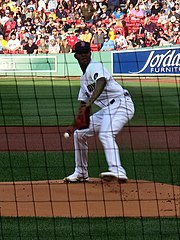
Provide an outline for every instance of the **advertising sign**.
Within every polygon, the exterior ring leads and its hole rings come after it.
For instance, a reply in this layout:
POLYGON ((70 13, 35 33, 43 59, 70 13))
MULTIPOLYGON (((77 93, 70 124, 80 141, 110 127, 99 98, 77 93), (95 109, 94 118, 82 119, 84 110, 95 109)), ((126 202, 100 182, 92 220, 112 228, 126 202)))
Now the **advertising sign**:
POLYGON ((145 49, 133 50, 124 50, 120 51, 112 52, 112 74, 115 75, 158 75, 176 75, 176 76, 180 74, 180 46, 172 46, 174 47, 160 48, 145 49))

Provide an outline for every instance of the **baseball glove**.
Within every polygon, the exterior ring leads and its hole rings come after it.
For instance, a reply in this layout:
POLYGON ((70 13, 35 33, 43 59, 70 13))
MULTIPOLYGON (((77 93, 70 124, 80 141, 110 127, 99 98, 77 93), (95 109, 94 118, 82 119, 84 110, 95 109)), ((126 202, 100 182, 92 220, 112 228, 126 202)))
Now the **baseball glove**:
POLYGON ((88 128, 90 123, 90 116, 91 108, 90 106, 82 105, 81 105, 79 109, 79 111, 75 118, 74 125, 75 128, 79 130, 88 128))

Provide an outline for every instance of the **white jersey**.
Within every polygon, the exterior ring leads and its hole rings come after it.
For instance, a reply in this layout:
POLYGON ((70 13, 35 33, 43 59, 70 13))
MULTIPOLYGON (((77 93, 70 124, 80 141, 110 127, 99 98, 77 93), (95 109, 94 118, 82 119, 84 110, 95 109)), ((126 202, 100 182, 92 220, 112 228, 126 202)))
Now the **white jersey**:
POLYGON ((88 66, 85 73, 80 77, 80 89, 78 97, 78 100, 81 101, 87 102, 87 100, 91 97, 93 92, 95 88, 96 81, 103 76, 106 80, 106 85, 102 93, 101 94, 94 103, 100 107, 102 108, 107 106, 112 99, 119 97, 124 96, 124 90, 121 86, 121 85, 117 83, 107 70, 101 63, 93 61, 91 61, 88 66))

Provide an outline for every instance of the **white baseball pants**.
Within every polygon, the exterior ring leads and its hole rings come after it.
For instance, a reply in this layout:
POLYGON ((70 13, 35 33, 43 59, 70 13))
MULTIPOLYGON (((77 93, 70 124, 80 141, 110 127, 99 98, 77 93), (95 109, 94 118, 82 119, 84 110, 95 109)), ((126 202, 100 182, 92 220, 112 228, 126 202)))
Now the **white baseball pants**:
POLYGON ((103 146, 108 167, 109 171, 116 173, 121 173, 126 174, 125 170, 121 164, 118 146, 115 140, 116 136, 126 123, 133 117, 134 113, 134 104, 129 96, 122 96, 124 97, 114 99, 112 104, 110 104, 94 114, 91 117, 90 125, 88 129, 78 130, 77 129, 74 133, 75 161, 75 172, 79 173, 88 174, 88 149, 87 138, 94 135, 95 133, 99 133, 98 134, 99 139, 103 146))

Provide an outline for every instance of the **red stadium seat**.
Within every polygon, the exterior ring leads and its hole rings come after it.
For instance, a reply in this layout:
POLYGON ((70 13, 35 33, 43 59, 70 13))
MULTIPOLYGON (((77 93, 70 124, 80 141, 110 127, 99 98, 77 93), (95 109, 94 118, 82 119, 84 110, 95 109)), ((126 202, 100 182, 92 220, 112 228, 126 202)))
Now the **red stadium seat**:
POLYGON ((92 52, 99 51, 100 47, 99 44, 92 44, 90 45, 91 49, 92 52))

